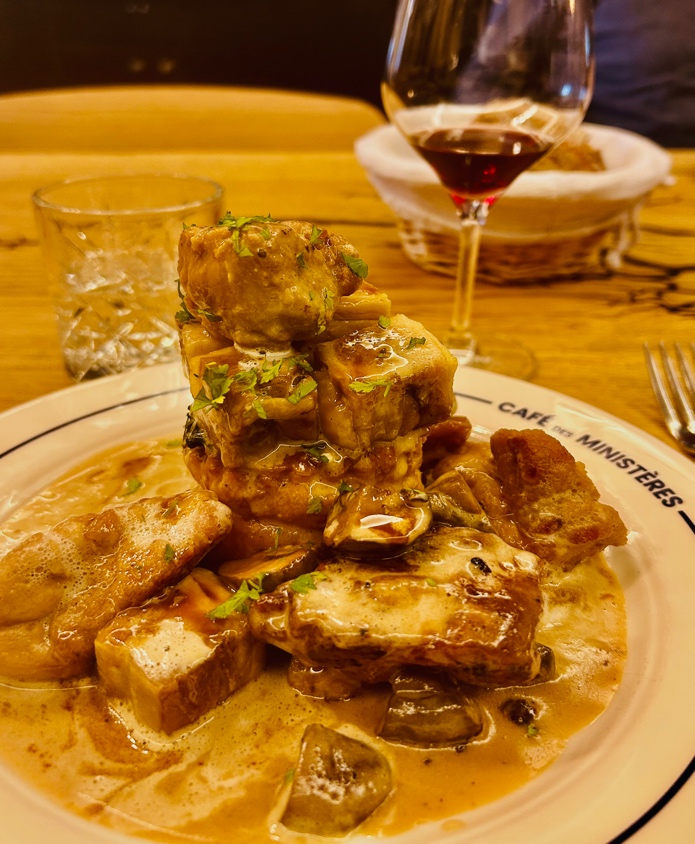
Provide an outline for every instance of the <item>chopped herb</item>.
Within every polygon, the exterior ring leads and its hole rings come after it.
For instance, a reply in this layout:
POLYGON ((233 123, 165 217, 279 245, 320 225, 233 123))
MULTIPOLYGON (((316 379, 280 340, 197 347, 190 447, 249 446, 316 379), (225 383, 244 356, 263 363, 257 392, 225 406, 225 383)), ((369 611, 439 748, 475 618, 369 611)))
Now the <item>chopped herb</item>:
POLYGON ((182 223, 182 228, 184 231, 191 227, 192 225, 193 224, 188 224, 185 222, 182 223))
POLYGON ((437 582, 432 578, 427 576, 426 581, 426 582, 428 586, 433 587, 437 586, 437 582))
POLYGON ((247 245, 244 245, 238 252, 239 257, 253 257, 253 253, 249 248, 247 245))
POLYGON ((322 572, 313 572, 301 575, 290 582, 290 586, 292 590, 300 594, 307 594, 309 590, 317 590, 316 582, 317 583, 328 579, 327 575, 322 572))
POLYGON ((263 239, 267 241, 271 238, 271 234, 268 228, 264 227, 261 231, 261 235, 263 239))
POLYGON ((261 573, 255 579, 243 580, 236 592, 230 598, 206 614, 211 620, 228 618, 234 612, 247 613, 249 609, 251 601, 255 601, 259 599, 263 590, 262 585, 265 573, 261 573))
POLYGON ((385 387, 384 394, 385 398, 388 394, 392 386, 392 381, 388 379, 372 379, 368 381, 352 381, 349 385, 349 389, 357 393, 370 393, 379 386, 385 387))
POLYGON ((412 336, 409 340, 407 347, 408 351, 409 350, 418 345, 423 345, 427 342, 425 337, 416 337, 412 336))
POLYGON ((179 437, 179 439, 175 439, 167 441, 165 444, 167 448, 174 448, 181 447, 182 443, 182 441, 179 437))
POLYGON ((283 780, 285 784, 292 782, 295 776, 295 770, 296 769, 292 768, 285 773, 283 780))
POLYGON ((287 359, 288 366, 297 366, 303 369, 308 372, 313 372, 313 366, 307 361, 308 354, 301 354, 287 359))
POLYGON ((532 723, 528 725, 526 731, 527 736, 534 737, 538 736, 539 732, 538 728, 532 723))
POLYGON ((287 401, 295 405, 311 393, 317 388, 317 382, 311 378, 304 378, 297 387, 291 394, 287 396, 287 401))
POLYGON ((322 504, 320 499, 316 497, 311 497, 308 502, 306 510, 307 514, 318 514, 322 513, 322 504))
POLYGON ((206 366, 203 379, 209 390, 209 395, 206 393, 205 388, 201 388, 192 405, 189 411, 194 412, 202 409, 208 412, 214 407, 218 407, 223 404, 225 396, 229 390, 232 382, 232 378, 228 377, 228 364, 219 365, 211 364, 206 366))
POLYGON ((250 223, 260 223, 275 222, 269 213, 267 216, 248 216, 234 217, 228 210, 224 217, 218 221, 218 225, 222 225, 225 226, 231 230, 239 230, 250 223))
POLYGON ((267 413, 260 399, 256 398, 252 403, 252 407, 256 412, 259 418, 263 419, 267 419, 267 413))
POLYGON ((339 494, 353 492, 356 488, 343 481, 341 481, 337 489, 339 494))
POLYGON ((307 269, 305 261, 304 252, 299 252, 296 256, 297 263, 301 269, 307 269))
POLYGON ((379 326, 383 329, 389 328, 391 321, 389 317, 383 315, 379 317, 378 322, 379 326))
POLYGON ((234 374, 231 379, 234 383, 241 384, 243 391, 250 390, 248 391, 253 391, 258 381, 258 372, 254 369, 250 369, 248 370, 243 370, 234 374))
POLYGON ((267 383, 272 380, 277 376, 284 361, 280 359, 273 364, 266 367, 267 361, 264 362, 261 368, 260 383, 263 384, 267 383))
POLYGON ((282 527, 277 527, 275 530, 274 544, 272 550, 276 552, 279 546, 279 542, 280 536, 283 531, 282 527))
POLYGON ((180 283, 180 279, 176 279, 178 295, 179 295, 181 302, 181 308, 175 315, 175 320, 182 325, 192 321, 197 322, 196 318, 189 310, 185 303, 183 294, 180 283))
POLYGON ((163 513, 162 516, 163 518, 167 518, 177 513, 178 508, 176 502, 171 502, 163 513))
POLYGON ((207 319, 208 321, 213 322, 219 322, 222 318, 218 315, 215 314, 208 310, 201 308, 197 308, 196 312, 207 319))
POLYGON ((363 260, 358 257, 350 255, 344 252, 341 254, 345 262, 351 271, 361 279, 365 279, 368 274, 368 266, 363 260))
POLYGON ((173 548, 168 542, 165 547, 164 558, 166 562, 170 562, 174 559, 175 553, 173 548))
POLYGON ((313 225, 310 238, 310 244, 315 245, 322 235, 324 230, 315 225, 313 225))
POLYGON ((126 496, 134 493, 143 486, 143 482, 136 478, 131 478, 126 481, 126 496))
POLYGON ((327 447, 327 443, 324 441, 319 441, 313 444, 305 444, 301 446, 308 454, 322 462, 328 462, 328 457, 322 453, 327 447))

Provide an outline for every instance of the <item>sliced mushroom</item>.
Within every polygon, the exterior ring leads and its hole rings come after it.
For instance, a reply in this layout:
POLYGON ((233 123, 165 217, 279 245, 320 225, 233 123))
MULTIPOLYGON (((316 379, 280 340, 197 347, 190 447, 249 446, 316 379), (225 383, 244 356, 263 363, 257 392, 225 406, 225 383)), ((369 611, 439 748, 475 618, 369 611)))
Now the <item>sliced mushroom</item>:
POLYGON ((392 779, 388 762, 382 754, 371 746, 318 724, 310 724, 305 731, 288 801, 280 821, 285 827, 296 832, 324 836, 343 836, 355 829, 381 804, 391 791, 392 779))
POLYGON ((278 549, 259 553, 243 559, 225 561, 219 567, 216 573, 230 586, 237 589, 244 580, 256 579, 263 574, 263 592, 273 591, 279 584, 314 570, 318 562, 315 551, 311 549, 295 547, 282 547, 278 549))
POLYGON ((315 667, 305 664, 296 657, 292 657, 287 674, 288 683, 300 693, 310 697, 321 698, 327 700, 346 700, 357 695, 361 692, 363 684, 359 676, 359 669, 352 670, 332 667, 315 667))
POLYGON ((330 510, 323 535, 325 544, 345 552, 359 555, 384 554, 391 547, 395 552, 412 544, 429 529, 432 521, 432 514, 427 495, 420 490, 401 490, 397 492, 369 487, 362 487, 356 490, 342 494, 330 510))
POLYGON ((535 649, 536 653, 540 656, 540 664, 539 669, 535 676, 530 680, 522 684, 524 685, 534 685, 554 679, 556 675, 556 671, 555 656, 553 651, 550 647, 536 642, 535 649))
POLYGON ((457 685, 444 676, 408 667, 391 679, 393 691, 381 726, 377 734, 386 740, 395 743, 426 748, 464 745, 483 731, 483 720, 479 707, 475 701, 467 697, 457 685))

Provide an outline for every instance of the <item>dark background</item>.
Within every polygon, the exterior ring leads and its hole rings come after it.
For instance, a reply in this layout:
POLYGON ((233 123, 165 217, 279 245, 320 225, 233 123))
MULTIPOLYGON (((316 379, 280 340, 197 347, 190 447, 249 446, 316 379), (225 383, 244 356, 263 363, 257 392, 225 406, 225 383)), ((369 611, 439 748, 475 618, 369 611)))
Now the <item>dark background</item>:
POLYGON ((380 86, 397 0, 0 0, 0 93, 5 92, 86 85, 161 83, 183 83, 273 87, 356 96, 380 106, 380 86))

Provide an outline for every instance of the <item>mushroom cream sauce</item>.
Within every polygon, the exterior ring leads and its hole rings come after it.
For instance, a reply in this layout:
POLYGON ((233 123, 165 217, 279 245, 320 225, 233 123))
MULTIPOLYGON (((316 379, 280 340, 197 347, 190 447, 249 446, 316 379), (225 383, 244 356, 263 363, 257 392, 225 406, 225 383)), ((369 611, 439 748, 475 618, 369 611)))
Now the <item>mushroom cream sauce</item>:
MULTIPOLYGON (((286 683, 287 656, 271 649, 265 672, 191 727, 170 736, 153 732, 138 724, 125 705, 107 700, 93 678, 62 684, 23 684, 0 680, 0 762, 67 809, 103 825, 144 840, 211 844, 306 840, 276 824, 306 724, 316 722, 372 744, 388 758, 393 772, 394 791, 358 830, 365 835, 390 836, 423 823, 438 821, 443 832, 465 827, 465 818, 453 817, 494 800, 522 786, 557 758, 570 737, 605 710, 620 681, 626 654, 625 605, 620 585, 601 554, 544 584, 544 608, 537 639, 554 650, 558 675, 552 681, 519 689, 472 689, 484 712, 485 726, 482 734, 465 747, 421 750, 398 746, 374 737, 388 700, 388 690, 380 687, 351 700, 330 703, 300 695, 286 683), (513 723, 499 708, 510 696, 533 700, 538 715, 530 726, 513 723)), ((94 457, 54 483, 12 515, 0 532, 0 553, 28 534, 54 525, 66 518, 147 496, 172 494, 195 486, 182 462, 180 442, 174 438, 124 445, 94 457)))

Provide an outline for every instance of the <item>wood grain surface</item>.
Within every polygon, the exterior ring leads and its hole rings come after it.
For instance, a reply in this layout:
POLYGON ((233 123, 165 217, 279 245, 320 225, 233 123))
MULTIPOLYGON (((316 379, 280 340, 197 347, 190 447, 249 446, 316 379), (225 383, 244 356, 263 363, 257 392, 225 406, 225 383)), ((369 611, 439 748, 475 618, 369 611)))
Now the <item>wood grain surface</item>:
MULTIPOLYGON (((453 279, 418 269, 403 253, 392 214, 378 197, 351 151, 355 138, 383 119, 373 107, 353 101, 274 92, 254 93, 186 88, 148 113, 147 102, 157 101, 158 90, 149 88, 140 95, 120 90, 0 97, 0 126, 12 127, 12 136, 0 145, 0 306, 3 316, 0 338, 0 411, 71 384, 62 364, 51 301, 47 294, 30 196, 36 188, 63 178, 122 172, 169 171, 203 175, 221 182, 227 190, 227 207, 237 215, 268 213, 279 219, 306 219, 339 231, 355 245, 370 267, 370 281, 390 294, 396 311, 403 311, 436 332, 444 330, 449 315, 453 279)), ((533 382, 593 404, 672 444, 660 418, 645 372, 642 343, 663 340, 687 343, 695 340, 695 150, 673 151, 673 183, 656 189, 640 212, 641 238, 630 250, 620 271, 605 276, 508 286, 478 284, 475 302, 475 326, 514 336, 533 349, 539 364, 533 382)))

